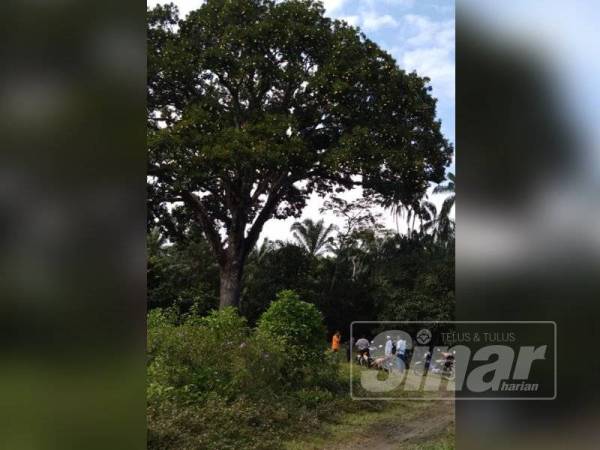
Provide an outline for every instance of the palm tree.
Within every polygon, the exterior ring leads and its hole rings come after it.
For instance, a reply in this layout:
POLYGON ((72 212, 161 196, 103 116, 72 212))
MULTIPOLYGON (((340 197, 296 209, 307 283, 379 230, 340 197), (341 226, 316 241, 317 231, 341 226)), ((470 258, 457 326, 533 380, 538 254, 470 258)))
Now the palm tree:
POLYGON ((455 222, 448 216, 453 205, 452 199, 448 198, 442 204, 439 213, 435 204, 425 199, 413 207, 413 217, 418 217, 420 222, 420 231, 425 234, 431 236, 434 242, 448 242, 454 234, 455 222))
POLYGON ((450 193, 450 195, 444 200, 437 219, 437 234, 439 239, 446 242, 454 235, 455 223, 450 217, 450 213, 455 204, 455 176, 453 173, 449 173, 447 179, 448 179, 447 184, 439 185, 434 188, 434 193, 450 193))
MULTIPOLYGON (((449 214, 452 207, 455 203, 455 176, 453 173, 449 173, 447 179, 448 180, 447 184, 441 185, 436 186, 433 191, 434 194, 441 193, 448 193, 452 194, 448 196, 444 202, 444 205, 447 201, 449 205, 447 208, 449 214)), ((441 208, 444 209, 444 207, 441 208)))
POLYGON ((407 204, 399 203, 388 205, 391 209, 392 214, 396 217, 397 228, 399 229, 399 219, 404 218, 408 227, 406 235, 411 236, 416 233, 418 233, 415 229, 415 223, 418 218, 420 225, 420 232, 431 235, 434 241, 438 241, 447 242, 454 234, 455 223, 450 217, 450 213, 455 204, 455 175, 449 172, 446 184, 440 184, 433 189, 433 194, 450 193, 444 200, 439 212, 434 204, 425 198, 412 204, 407 204))
POLYGON ((300 246, 304 248, 310 256, 318 256, 322 251, 329 250, 332 240, 331 234, 337 229, 334 225, 325 226, 323 219, 322 219, 314 223, 312 219, 306 219, 302 222, 297 222, 292 225, 291 230, 293 232, 293 236, 300 246))
POLYGON ((415 209, 415 216, 418 216, 420 221, 420 228, 423 232, 427 233, 431 231, 435 238, 438 217, 437 213, 437 209, 435 205, 431 202, 427 200, 422 200, 419 205, 415 209))
POLYGON ((454 195, 444 200, 437 219, 437 234, 439 239, 444 242, 448 242, 453 235, 454 237, 455 223, 449 215, 451 210, 454 205, 454 195))

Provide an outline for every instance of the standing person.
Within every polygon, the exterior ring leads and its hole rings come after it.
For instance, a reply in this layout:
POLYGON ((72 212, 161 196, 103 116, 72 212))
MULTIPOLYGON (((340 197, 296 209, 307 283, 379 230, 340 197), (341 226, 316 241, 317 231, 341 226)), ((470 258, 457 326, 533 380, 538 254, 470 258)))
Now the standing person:
POLYGON ((390 357, 393 353, 393 342, 391 336, 387 336, 386 338, 385 349, 384 348, 385 357, 390 357))
POLYGON ((358 350, 359 355, 362 359, 365 355, 368 361, 370 358, 370 351, 369 353, 370 342, 367 340, 365 335, 361 335, 363 336, 356 342, 356 346, 358 350))
POLYGON ((332 338, 331 348, 333 352, 338 352, 340 348, 341 340, 341 335, 340 331, 336 331, 332 338))
POLYGON ((397 363, 400 370, 401 371, 403 371, 405 367, 406 363, 406 350, 407 344, 405 339, 401 336, 399 336, 397 341, 396 344, 396 354, 398 359, 397 363))

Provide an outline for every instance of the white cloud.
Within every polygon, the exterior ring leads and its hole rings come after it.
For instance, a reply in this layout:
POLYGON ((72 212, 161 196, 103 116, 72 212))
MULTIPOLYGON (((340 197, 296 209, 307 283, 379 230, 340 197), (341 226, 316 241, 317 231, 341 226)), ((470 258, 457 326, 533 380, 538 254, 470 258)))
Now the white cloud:
POLYGON ((410 7, 415 4, 415 0, 359 0, 358 3, 362 3, 368 5, 371 9, 375 7, 375 5, 383 3, 389 5, 406 7, 410 7))
POLYGON ((414 70, 420 75, 430 77, 436 95, 443 95, 449 98, 454 98, 455 71, 454 62, 449 56, 448 52, 444 49, 438 48, 423 48, 404 52, 401 62, 401 66, 409 71, 414 70))
POLYGON ((454 20, 434 21, 424 16, 408 14, 403 17, 404 22, 412 32, 412 36, 408 39, 407 44, 414 46, 433 45, 447 47, 454 47, 455 31, 454 20))
POLYGON ((386 13, 392 6, 396 7, 400 6, 405 7, 411 6, 415 0, 356 0, 352 3, 355 13, 344 18, 350 23, 361 27, 365 32, 382 30, 384 28, 396 28, 400 25, 394 15, 386 13))
POLYGON ((454 99, 455 93, 455 60, 454 56, 455 40, 455 31, 454 20, 434 21, 421 15, 408 14, 403 17, 403 25, 406 29, 408 38, 404 41, 401 48, 395 48, 394 52, 398 57, 399 64, 407 70, 416 70, 419 75, 430 77, 435 96, 443 96, 450 99, 454 99))
POLYGON ((347 0, 323 0, 323 3, 327 13, 331 14, 340 10, 347 0))
POLYGON ((360 16, 362 27, 365 31, 375 31, 385 27, 397 27, 398 23, 391 15, 387 14, 383 15, 379 15, 372 11, 363 12, 360 16))

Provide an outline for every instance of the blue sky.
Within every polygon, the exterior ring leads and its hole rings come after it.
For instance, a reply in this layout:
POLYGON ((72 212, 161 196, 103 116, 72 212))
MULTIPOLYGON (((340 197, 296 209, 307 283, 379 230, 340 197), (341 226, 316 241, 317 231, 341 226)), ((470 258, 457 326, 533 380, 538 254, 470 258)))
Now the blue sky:
MULTIPOLYGON (((400 67, 408 71, 416 71, 419 75, 431 78, 432 93, 438 100, 438 116, 442 121, 442 128, 445 135, 451 142, 455 143, 455 37, 454 0, 323 0, 327 16, 344 19, 351 24, 357 26, 372 40, 393 55, 400 67)), ((289 230, 295 219, 291 218, 286 220, 270 220, 265 226, 262 236, 273 240, 290 238, 289 230)), ((319 210, 324 200, 313 195, 304 211, 302 218, 324 218, 327 223, 338 223, 338 219, 331 214, 321 214, 319 210)), ((182 16, 201 5, 203 0, 147 0, 149 6, 159 3, 176 3, 182 16)), ((397 223, 395 218, 387 211, 381 211, 386 227, 405 229, 404 223, 397 223)), ((360 189, 356 189, 342 196, 349 200, 355 199, 361 195, 360 189)), ((439 206, 444 199, 439 195, 435 195, 430 199, 439 206)))

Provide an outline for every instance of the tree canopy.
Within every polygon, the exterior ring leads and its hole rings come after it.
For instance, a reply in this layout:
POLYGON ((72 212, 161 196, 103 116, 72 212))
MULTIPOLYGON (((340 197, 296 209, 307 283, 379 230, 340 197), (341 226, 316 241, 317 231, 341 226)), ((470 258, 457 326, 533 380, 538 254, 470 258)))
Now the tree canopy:
POLYGON ((221 270, 221 306, 238 304, 243 270, 247 256, 254 247, 266 221, 272 218, 299 217, 310 195, 315 192, 323 195, 362 186, 365 197, 382 204, 413 204, 424 195, 431 182, 441 183, 453 149, 443 136, 427 78, 400 69, 393 58, 355 28, 324 16, 323 4, 308 0, 277 2, 267 0, 210 0, 181 20, 174 5, 158 6, 148 12, 148 123, 150 220, 171 233, 193 224, 205 234, 221 270))

